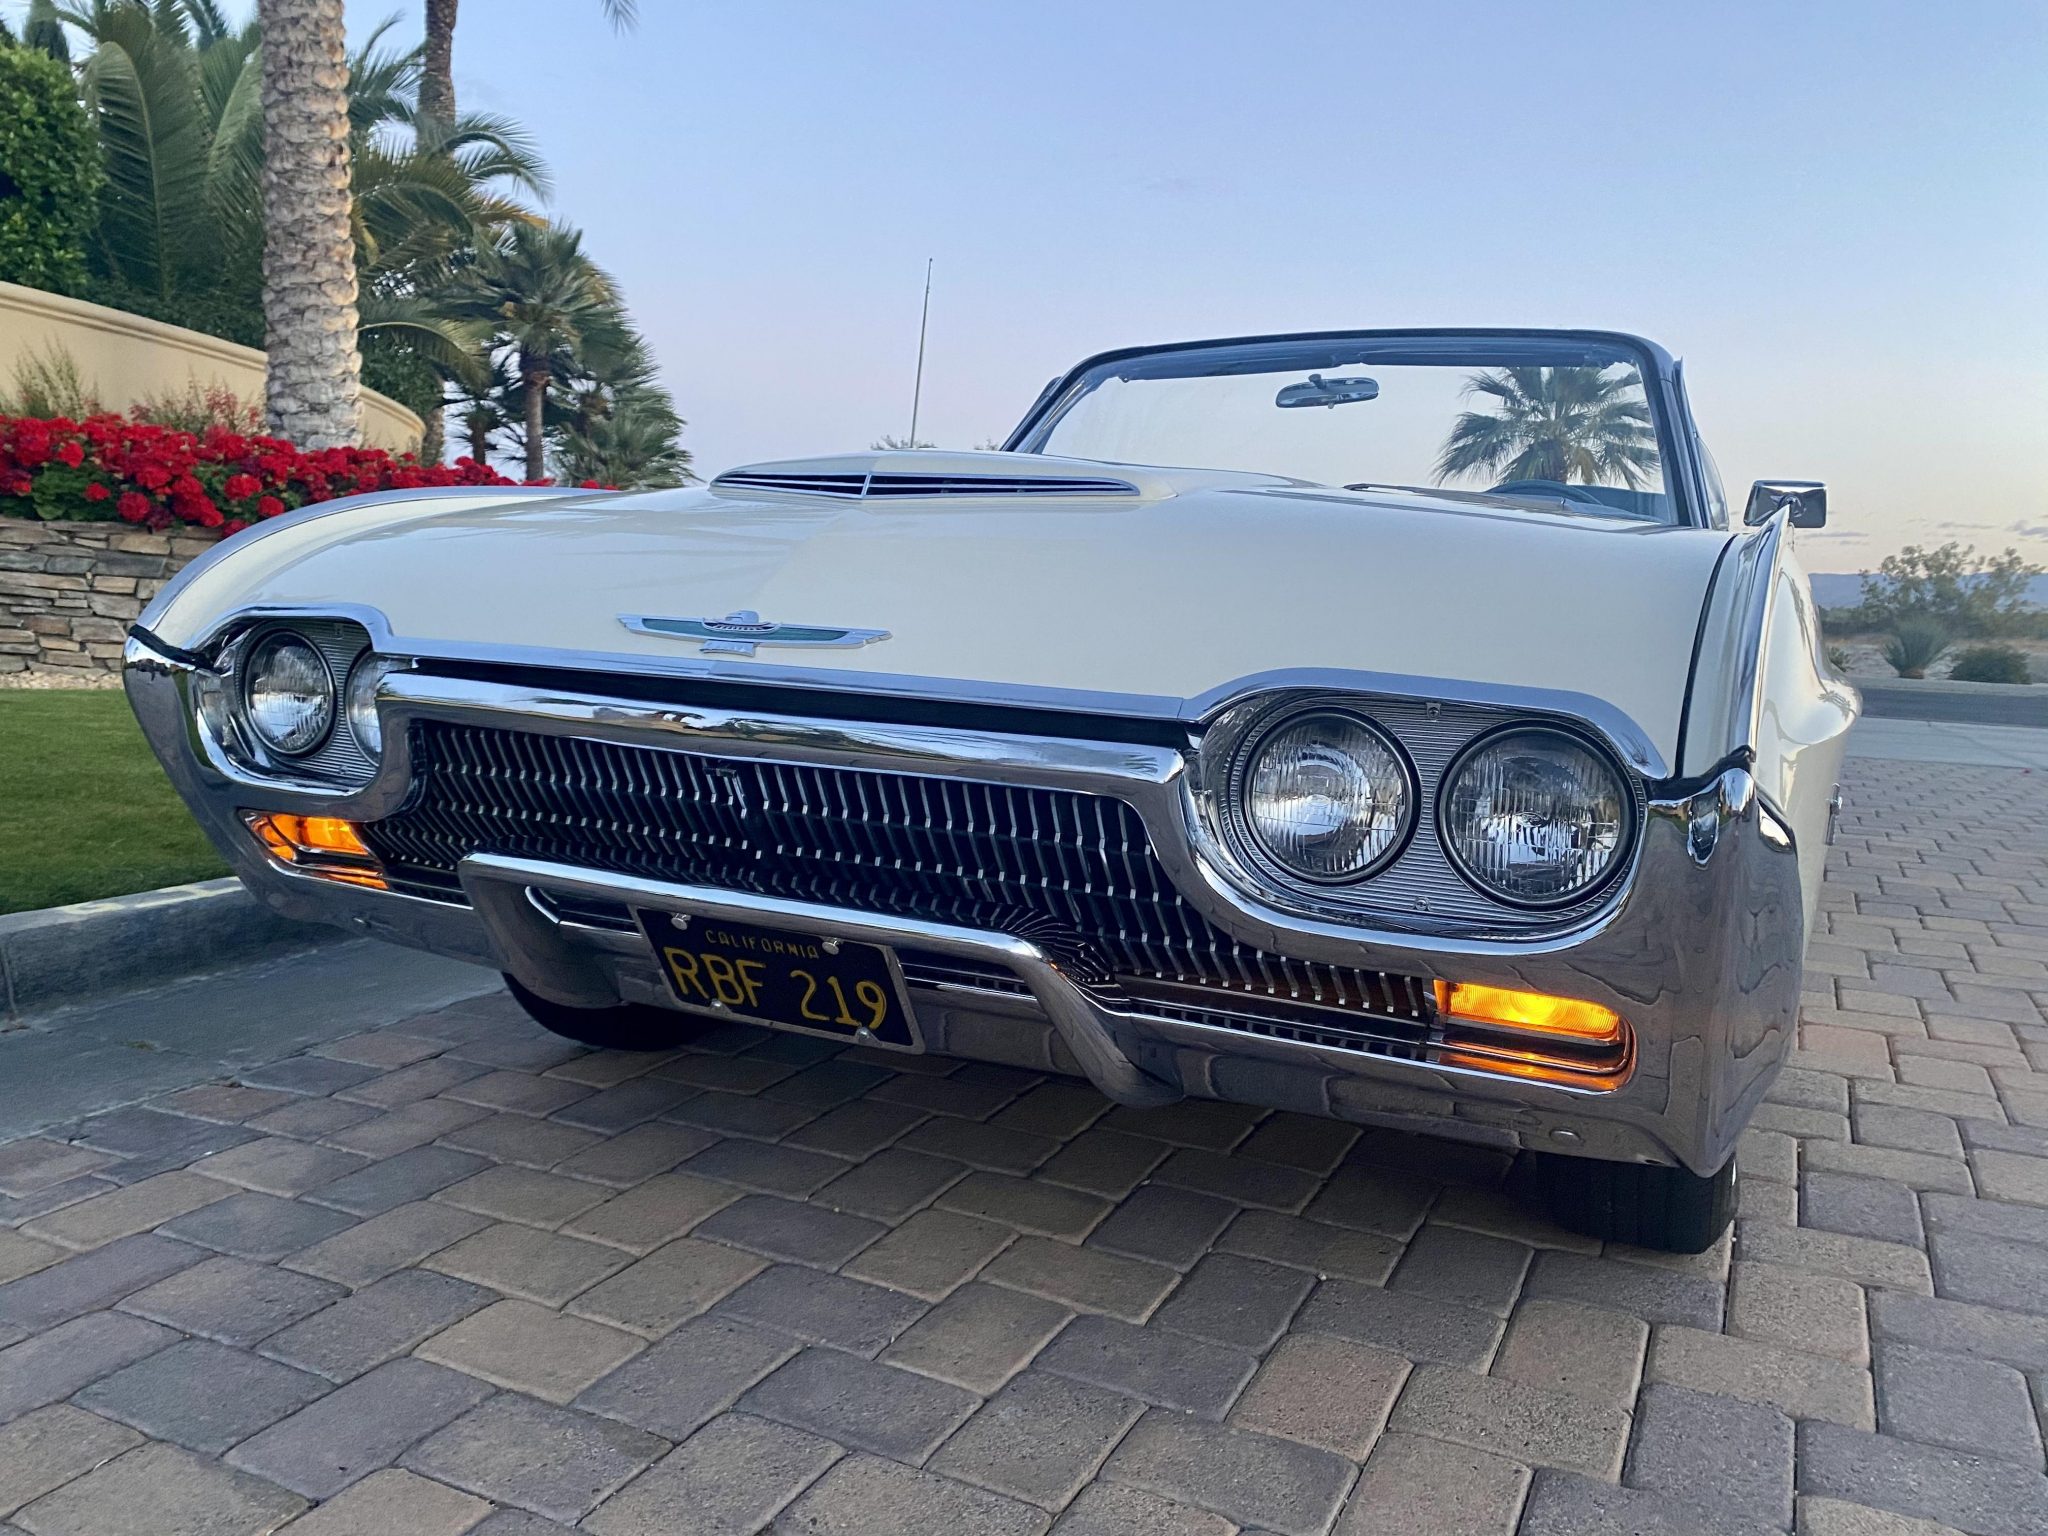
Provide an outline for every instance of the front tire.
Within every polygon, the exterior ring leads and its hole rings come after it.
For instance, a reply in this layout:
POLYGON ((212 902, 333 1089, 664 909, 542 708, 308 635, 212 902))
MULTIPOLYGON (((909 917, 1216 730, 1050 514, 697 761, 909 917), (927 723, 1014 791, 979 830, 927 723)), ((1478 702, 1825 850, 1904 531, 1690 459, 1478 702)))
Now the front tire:
POLYGON ((638 1052, 669 1050, 702 1029, 702 1023, 688 1015, 647 1005, 623 1004, 598 1008, 582 1008, 559 1004, 538 995, 507 973, 503 978, 509 992, 530 1017, 555 1034, 594 1048, 638 1052))
POLYGON ((1734 1214, 1736 1177, 1733 1159, 1714 1175, 1703 1177, 1682 1168, 1612 1162, 1541 1153, 1532 1154, 1537 1186, 1554 1220, 1574 1231, 1607 1241, 1679 1253, 1700 1253, 1711 1247, 1726 1230, 1734 1214))

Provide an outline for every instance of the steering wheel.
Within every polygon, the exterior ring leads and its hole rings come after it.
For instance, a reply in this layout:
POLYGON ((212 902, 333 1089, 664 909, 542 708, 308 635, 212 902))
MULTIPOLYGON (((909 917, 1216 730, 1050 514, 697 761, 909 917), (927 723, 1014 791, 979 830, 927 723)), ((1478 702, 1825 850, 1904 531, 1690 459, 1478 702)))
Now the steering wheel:
POLYGON ((1589 488, 1546 479, 1520 479, 1501 483, 1490 488, 1487 494, 1530 498, 1553 499, 1572 504, 1606 507, 1606 503, 1590 493, 1589 488))

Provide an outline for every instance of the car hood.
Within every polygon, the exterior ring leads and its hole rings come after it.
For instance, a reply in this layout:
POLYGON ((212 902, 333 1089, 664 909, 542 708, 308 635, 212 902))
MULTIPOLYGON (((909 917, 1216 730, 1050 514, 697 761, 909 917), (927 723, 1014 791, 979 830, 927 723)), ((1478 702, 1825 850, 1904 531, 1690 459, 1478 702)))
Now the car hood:
POLYGON ((1097 709, 1116 696, 1154 708, 1202 699, 1248 677, 1285 671, 1338 670, 1589 694, 1627 715, 1667 763, 1673 754, 1699 614, 1725 535, 1443 493, 1333 490, 1272 477, 1061 461, 1028 455, 871 454, 750 468, 695 491, 412 499, 302 515, 222 552, 144 619, 165 641, 195 645, 229 612, 248 607, 359 607, 382 615, 397 650, 434 655, 523 652, 758 678, 796 668, 857 686, 919 691, 923 679, 975 685, 980 693, 1051 690, 1097 709), (754 659, 701 656, 697 642, 628 630, 621 616, 715 618, 747 609, 780 623, 887 630, 888 638, 853 650, 763 646, 754 659), (952 488, 846 494, 794 493, 765 484, 777 477, 926 477, 952 488), (1130 487, 1105 494, 982 489, 974 476, 1110 478, 1130 487))

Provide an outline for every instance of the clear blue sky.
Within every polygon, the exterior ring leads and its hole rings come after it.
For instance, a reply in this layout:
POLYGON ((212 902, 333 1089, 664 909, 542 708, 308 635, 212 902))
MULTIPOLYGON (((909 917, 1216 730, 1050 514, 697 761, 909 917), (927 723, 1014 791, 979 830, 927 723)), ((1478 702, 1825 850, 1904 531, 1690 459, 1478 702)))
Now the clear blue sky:
MULTIPOLYGON (((1731 487, 1773 473, 1830 481, 1838 526, 1803 547, 1817 569, 1854 569, 1904 542, 1956 537, 2048 555, 2048 14, 2041 1, 1638 4, 1225 0, 642 0, 638 32, 614 35, 594 0, 463 0, 455 68, 461 104, 516 114, 532 129, 558 180, 554 212, 583 226, 655 346, 705 474, 748 460, 854 447, 906 427, 924 258, 937 258, 922 435, 960 447, 1004 434, 1047 378, 1083 354, 1111 346, 1208 334, 1386 324, 1586 324, 1641 331, 1686 358, 1697 410, 1731 487)), ((350 0, 356 33, 394 7, 350 0)))

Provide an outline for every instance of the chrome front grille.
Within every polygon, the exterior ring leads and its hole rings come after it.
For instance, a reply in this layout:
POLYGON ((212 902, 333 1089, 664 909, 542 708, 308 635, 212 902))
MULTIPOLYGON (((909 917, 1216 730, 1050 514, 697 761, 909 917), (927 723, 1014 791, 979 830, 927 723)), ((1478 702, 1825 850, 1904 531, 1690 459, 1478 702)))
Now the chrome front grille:
POLYGON ((1293 960, 1243 945, 1209 922, 1172 887, 1135 809, 1113 797, 928 776, 741 758, 429 720, 411 727, 416 789, 400 812, 361 829, 397 885, 427 894, 455 894, 455 867, 472 852, 507 855, 1010 934, 1036 943, 1085 985, 1141 980, 1302 1004, 1344 1015, 1428 1023, 1432 1005, 1412 979, 1293 960))

